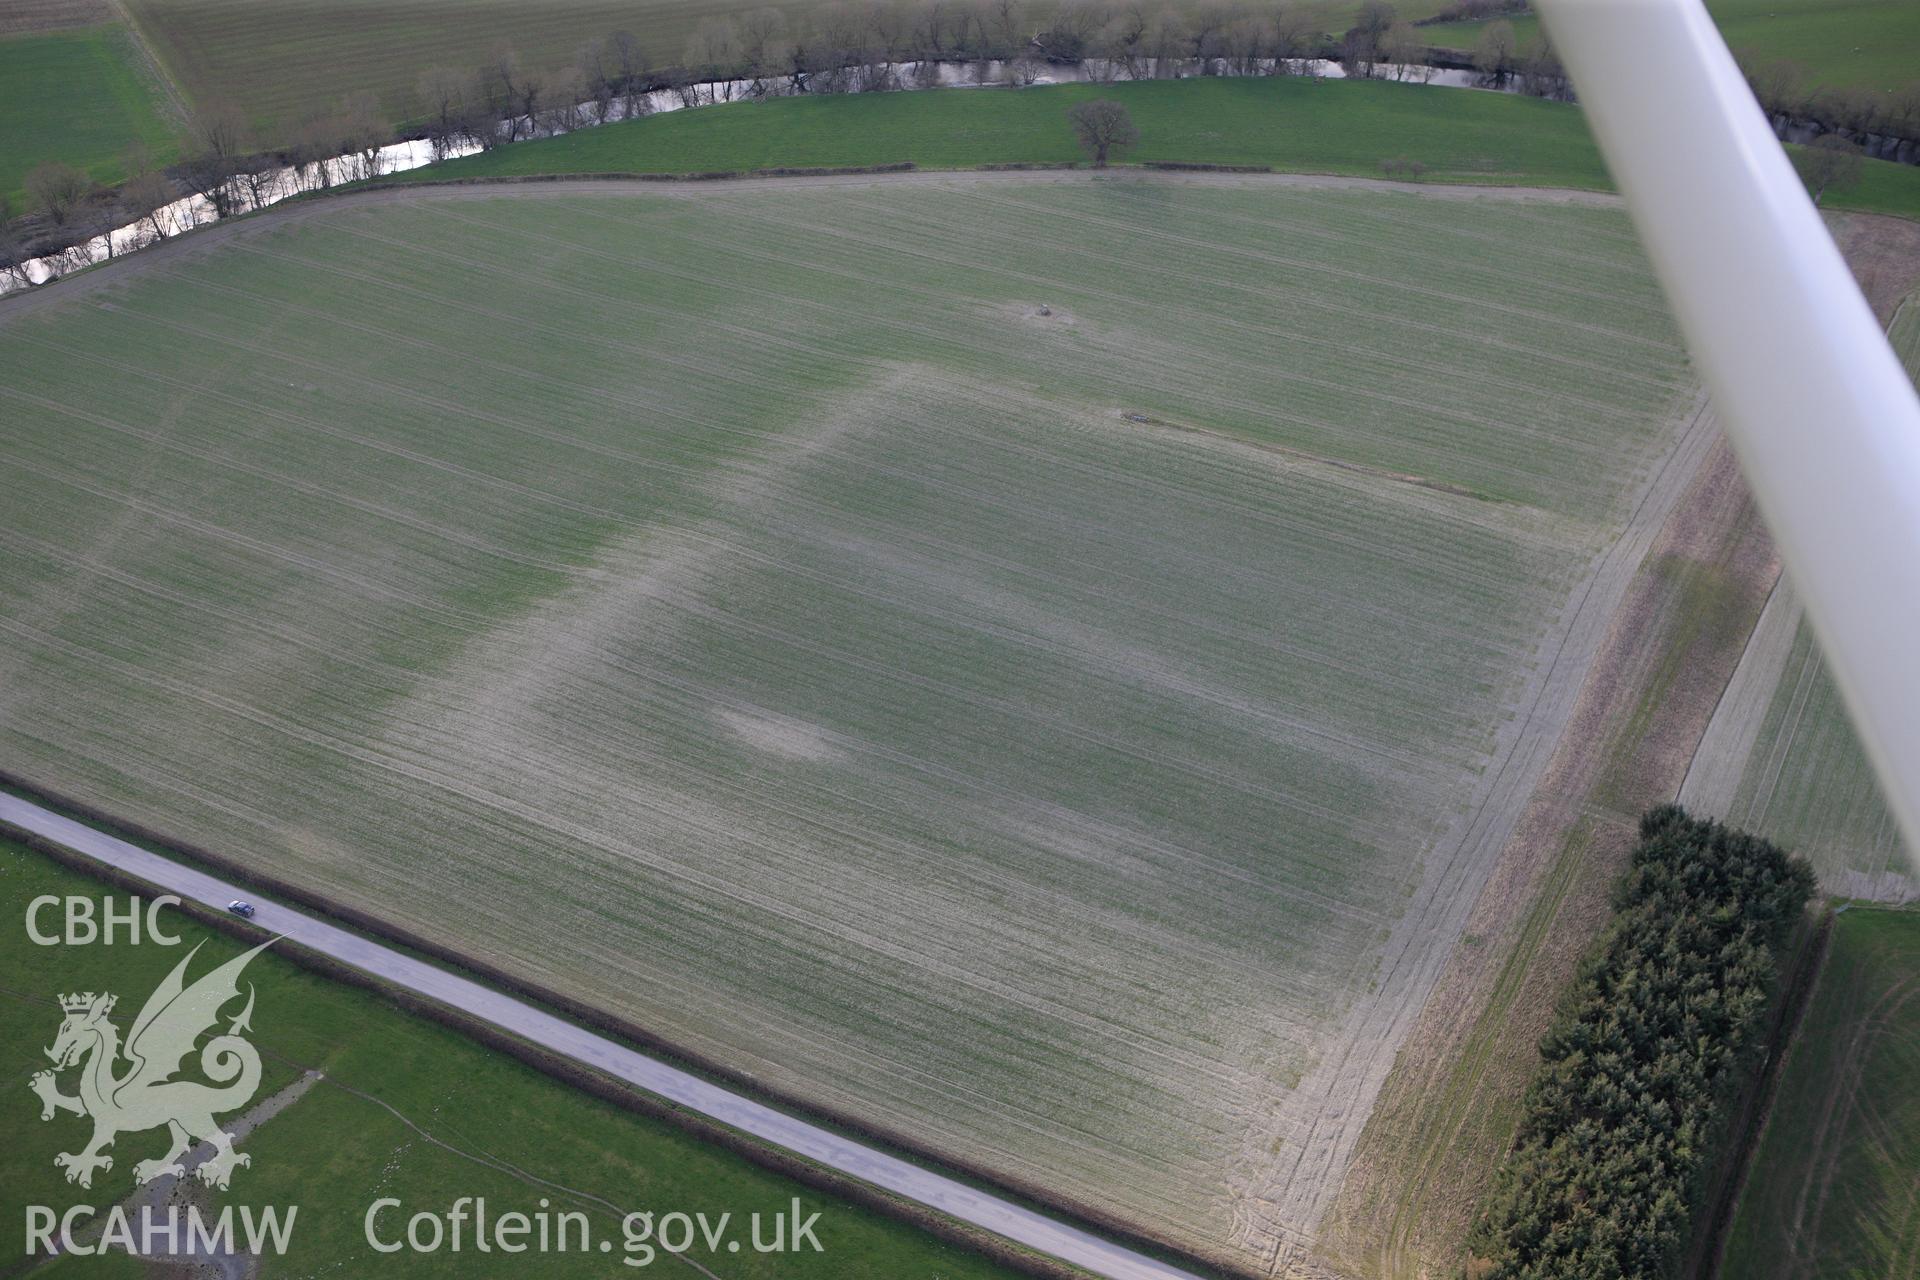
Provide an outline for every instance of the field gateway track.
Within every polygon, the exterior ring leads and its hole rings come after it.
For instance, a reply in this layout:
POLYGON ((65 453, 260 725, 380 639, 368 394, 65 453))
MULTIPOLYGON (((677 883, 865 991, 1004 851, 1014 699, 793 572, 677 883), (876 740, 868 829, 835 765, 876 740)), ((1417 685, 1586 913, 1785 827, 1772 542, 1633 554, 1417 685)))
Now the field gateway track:
POLYGON ((1040 172, 679 184, 600 181, 373 190, 242 219, 0 305, 0 492, 15 518, 0 533, 0 766, 40 787, 222 856, 621 1018, 781 1095, 1085 1215, 1249 1274, 1311 1267, 1317 1232, 1381 1086, 1556 748, 1618 601, 1714 443, 1713 425, 1628 223, 1606 196, 1410 188, 1340 179, 1040 172))

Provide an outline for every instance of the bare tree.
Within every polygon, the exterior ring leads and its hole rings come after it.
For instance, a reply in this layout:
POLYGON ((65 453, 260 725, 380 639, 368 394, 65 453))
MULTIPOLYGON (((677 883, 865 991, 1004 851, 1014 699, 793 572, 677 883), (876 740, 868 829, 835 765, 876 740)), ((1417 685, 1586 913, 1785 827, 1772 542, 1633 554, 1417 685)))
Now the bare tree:
POLYGON ((313 113, 303 120, 295 131, 292 144, 287 153, 297 190, 308 192, 330 187, 334 178, 333 166, 328 162, 338 153, 338 140, 342 130, 333 110, 313 113))
POLYGON ((427 123, 428 136, 438 154, 444 154, 454 137, 460 133, 467 97, 475 89, 471 78, 449 67, 435 66, 421 73, 416 83, 416 98, 427 123))
POLYGON ((234 184, 252 147, 250 131, 243 115, 233 105, 219 104, 195 115, 190 122, 190 144, 179 170, 190 187, 212 205, 217 217, 225 217, 237 211, 241 202, 234 184))
POLYGON ((924 0, 912 11, 912 38, 919 57, 926 59, 940 59, 946 56, 956 20, 963 20, 948 0, 924 0))
POLYGON ((1393 5, 1385 0, 1366 0, 1360 7, 1354 26, 1350 30, 1360 32, 1371 39, 1377 47, 1382 43, 1387 32, 1397 20, 1397 13, 1393 5))
POLYGON ((1044 71, 1044 65, 1036 59, 1023 55, 1006 62, 1001 71, 1001 83, 1014 87, 1028 87, 1036 83, 1044 71))
POLYGON ((779 11, 770 8, 754 11, 742 17, 739 24, 740 54, 742 66, 754 96, 764 96, 773 91, 777 82, 790 62, 785 16, 779 11))
POLYGON ((1474 50, 1474 66, 1480 74, 1495 83, 1503 83, 1512 68, 1516 50, 1516 37, 1512 24, 1504 19, 1490 23, 1482 32, 1474 50))
POLYGON ((1371 79, 1381 56, 1380 46, 1374 37, 1357 27, 1346 32, 1341 44, 1340 59, 1345 74, 1350 78, 1371 79))
POLYGON ((546 86, 546 105, 540 115, 541 130, 548 134, 566 133, 580 127, 583 122, 583 108, 590 91, 590 76, 577 67, 570 67, 552 75, 546 86))
POLYGON ((1106 168, 1110 153, 1126 150, 1138 141, 1138 133, 1124 105, 1110 99, 1098 99, 1073 106, 1067 113, 1078 140, 1091 159, 1095 168, 1106 168))
MULTIPOLYGON (((480 101, 488 120, 497 123, 486 126, 486 133, 496 140, 498 128, 504 127, 509 141, 519 140, 530 121, 520 118, 532 113, 522 104, 530 100, 536 104, 539 96, 537 81, 523 70, 518 54, 508 43, 500 42, 479 69, 476 76, 480 101)), ((469 126, 479 123, 477 110, 469 110, 469 126)), ((475 137, 484 148, 493 144, 489 137, 475 137)))
POLYGON ((1307 55, 1318 25, 1312 12, 1298 4, 1287 3, 1281 6, 1272 13, 1272 49, 1276 62, 1276 71, 1284 73, 1307 55))
POLYGON ((1862 176, 1863 165, 1862 152, 1859 145, 1836 134, 1829 133, 1814 139, 1812 143, 1798 151, 1793 159, 1817 206, 1829 189, 1843 190, 1856 184, 1862 176))
POLYGON ((1380 43, 1381 55, 1384 61, 1392 66, 1394 79, 1403 80, 1418 73, 1427 64, 1428 50, 1415 28, 1405 21, 1396 21, 1383 33, 1380 43))
POLYGON ((1059 65, 1079 64, 1088 56, 1096 35, 1106 23, 1107 15, 1104 9, 1089 0, 1066 0, 1054 13, 1050 24, 1034 36, 1032 42, 1035 53, 1046 62, 1059 65))
POLYGON ((10 281, 14 287, 27 288, 32 282, 26 270, 26 236, 9 201, 0 196, 0 281, 10 281))
POLYGON ((1112 63, 1130 80, 1146 79, 1149 74, 1149 15, 1141 4, 1134 3, 1112 16, 1097 38, 1099 56, 1112 63))
POLYGON ((390 136, 391 129, 384 119, 377 96, 372 91, 363 91, 349 96, 341 101, 335 112, 337 132, 336 141, 341 155, 350 156, 358 178, 368 180, 380 177, 381 151, 390 136))
POLYGON ((1748 81, 1763 109, 1770 114, 1798 115, 1804 112, 1808 98, 1804 69, 1797 63, 1789 59, 1777 58, 1751 65, 1747 73, 1748 81))
POLYGON ((84 172, 63 162, 49 161, 34 168, 24 180, 30 210, 39 214, 55 227, 65 227, 95 188, 95 184, 84 172))
POLYGON ((610 61, 619 79, 623 118, 634 119, 646 114, 648 108, 647 81, 650 65, 647 55, 635 37, 630 33, 620 29, 607 38, 610 61))
POLYGON ((1888 118, 1890 126, 1903 137, 1912 138, 1920 134, 1920 81, 1907 82, 1893 93, 1888 104, 1888 118))
POLYGON ((1571 81, 1545 32, 1541 31, 1530 40, 1519 61, 1520 86, 1523 92, 1532 96, 1553 99, 1566 99, 1571 97, 1572 91, 1571 81))
POLYGON ((871 0, 853 11, 857 35, 850 67, 851 83, 848 87, 857 92, 891 91, 899 88, 895 62, 902 56, 908 26, 899 10, 878 0, 871 0))
POLYGON ((1257 75, 1266 47, 1265 39, 1266 29, 1262 22, 1250 14, 1238 13, 1231 19, 1221 37, 1223 59, 1230 75, 1257 75))
POLYGON ((129 220, 143 226, 145 238, 151 243, 168 237, 173 225, 168 209, 175 197, 173 187, 159 170, 150 150, 144 142, 135 142, 127 151, 123 159, 123 171, 128 175, 121 188, 121 202, 129 220))
POLYGON ((548 97, 546 79, 522 67, 515 88, 515 127, 525 129, 530 135, 540 116, 541 110, 548 97))
POLYGON ((988 23, 991 36, 996 46, 995 55, 1004 58, 1010 58, 1027 46, 1027 18, 1020 0, 988 0, 988 23))
POLYGON ((823 92, 846 92, 862 87, 857 70, 872 60, 866 14, 847 4, 834 4, 816 12, 809 46, 807 88, 823 92))
MULTIPOLYGON (((741 48, 738 25, 730 18, 707 18, 700 23, 690 38, 683 56, 683 67, 695 81, 702 80, 716 82, 729 80, 740 72, 741 48)), ((705 93, 705 101, 730 100, 733 96, 731 85, 710 84, 705 93)))
POLYGON ((584 111, 595 125, 606 123, 612 116, 617 93, 617 74, 612 64, 606 38, 595 38, 584 43, 576 50, 575 65, 581 78, 583 93, 579 100, 584 104, 584 111))
POLYGON ((1884 122, 1888 103, 1886 95, 1861 87, 1853 88, 1824 86, 1813 94, 1807 106, 1807 113, 1817 120, 1830 125, 1865 132, 1878 132, 1884 122))
POLYGON ((904 60, 910 47, 912 26, 903 7, 885 0, 871 0, 863 7, 862 14, 868 37, 867 43, 878 61, 897 62, 904 60))
POLYGON ((1158 16, 1149 33, 1148 47, 1154 78, 1177 78, 1181 61, 1190 45, 1190 36, 1185 21, 1178 12, 1164 11, 1158 16))
POLYGON ((1225 4, 1214 1, 1202 4, 1192 10, 1188 20, 1189 56, 1196 60, 1201 76, 1214 74, 1214 61, 1222 55, 1222 37, 1232 15, 1225 4))

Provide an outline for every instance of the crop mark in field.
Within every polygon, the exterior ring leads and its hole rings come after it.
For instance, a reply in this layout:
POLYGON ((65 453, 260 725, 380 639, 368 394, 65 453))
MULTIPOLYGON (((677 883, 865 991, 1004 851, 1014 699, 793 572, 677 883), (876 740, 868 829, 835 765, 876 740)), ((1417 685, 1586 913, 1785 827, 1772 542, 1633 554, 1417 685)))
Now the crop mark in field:
POLYGON ((846 754, 820 726, 773 713, 720 708, 715 715, 726 728, 757 749, 782 758, 812 762, 837 762, 847 759, 846 754))
MULTIPOLYGON (((1248 446, 1308 465, 1334 468, 1377 479, 1429 489, 1439 492, 1483 502, 1495 502, 1500 500, 1468 488, 1424 477, 1393 472, 1385 469, 1314 454, 1280 445, 1263 442, 1250 442, 1248 446)), ((1229 434, 1188 423, 1175 422, 1132 411, 1117 411, 1123 419, 1134 424, 1243 443, 1229 434)))
MULTIPOLYGON (((389 721, 399 738, 424 749, 435 739, 467 744, 461 752, 491 740, 510 742, 526 737, 569 673, 606 660, 617 637, 644 629, 664 643, 679 604, 700 591, 727 558, 741 549, 724 522, 728 511, 761 503, 811 456, 839 444, 850 431, 872 426, 872 411, 916 372, 901 366, 855 392, 803 414, 777 446, 756 457, 726 463, 699 484, 715 506, 715 519, 689 527, 651 529, 622 537, 603 551, 582 582, 534 605, 527 613, 472 640, 464 659, 396 709, 389 721)), ((730 729, 766 750, 782 739, 791 747, 806 735, 778 731, 779 718, 758 709, 715 707, 730 729)), ((537 754, 538 743, 526 739, 520 749, 537 754)))

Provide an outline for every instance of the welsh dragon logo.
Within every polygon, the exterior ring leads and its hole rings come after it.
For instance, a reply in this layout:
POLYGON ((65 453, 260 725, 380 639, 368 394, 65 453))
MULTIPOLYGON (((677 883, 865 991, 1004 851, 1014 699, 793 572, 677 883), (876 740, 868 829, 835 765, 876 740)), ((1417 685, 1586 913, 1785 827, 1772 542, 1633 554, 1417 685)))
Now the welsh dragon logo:
POLYGON ((249 1030, 255 996, 249 983, 245 1008, 231 1019, 226 1033, 213 1036, 199 1051, 200 1072, 216 1084, 174 1079, 204 1032, 215 1027, 222 1007, 238 997, 241 970, 271 941, 246 952, 186 986, 183 976, 200 946, 196 945, 149 996, 122 1043, 110 1016, 117 998, 105 992, 61 996, 64 1018, 54 1044, 45 1051, 56 1067, 35 1073, 29 1085, 42 1101, 42 1121, 62 1111, 92 1118, 93 1138, 81 1151, 54 1156, 68 1181, 90 1188, 95 1170, 111 1170, 114 1160, 103 1152, 120 1135, 166 1126, 171 1146, 161 1158, 138 1161, 133 1169, 136 1184, 186 1172, 181 1159, 195 1142, 212 1143, 215 1152, 194 1171, 203 1183, 225 1189, 234 1169, 251 1163, 214 1118, 247 1104, 260 1084, 261 1064, 257 1051, 240 1033, 249 1030), (77 1065, 80 1069, 77 1097, 59 1093, 55 1074, 77 1065))

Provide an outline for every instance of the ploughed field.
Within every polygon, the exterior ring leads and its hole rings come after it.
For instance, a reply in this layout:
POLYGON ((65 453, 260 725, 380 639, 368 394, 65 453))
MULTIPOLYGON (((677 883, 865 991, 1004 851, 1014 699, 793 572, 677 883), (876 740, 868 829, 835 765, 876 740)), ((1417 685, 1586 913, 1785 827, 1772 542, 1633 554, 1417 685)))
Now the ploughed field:
POLYGON ((1484 811, 1517 725, 1560 671, 1553 627, 1622 529, 1695 399, 1674 332, 1622 214, 1606 208, 1282 184, 986 175, 910 181, 379 193, 232 225, 0 310, 0 767, 319 891, 619 1014, 768 1085, 1197 1252, 1251 1265, 1310 1236, 1386 1070, 1500 844, 1484 811))

